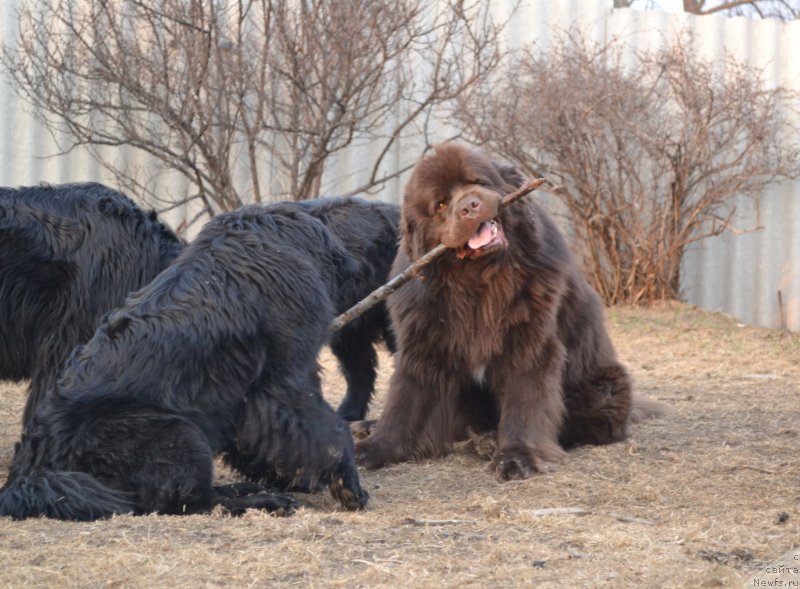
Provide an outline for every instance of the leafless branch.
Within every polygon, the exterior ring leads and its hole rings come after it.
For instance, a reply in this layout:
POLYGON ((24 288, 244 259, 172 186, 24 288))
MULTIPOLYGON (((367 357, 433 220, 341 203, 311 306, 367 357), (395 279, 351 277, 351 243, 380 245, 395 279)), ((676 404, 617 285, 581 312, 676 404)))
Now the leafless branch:
MULTIPOLYGON (((17 39, 3 46, 2 64, 14 81, 16 89, 58 138, 69 138, 65 150, 83 146, 131 187, 150 190, 149 200, 182 199, 154 193, 151 180, 119 168, 118 149, 128 146, 158 161, 161 169, 178 173, 188 181, 188 192, 204 196, 189 202, 211 215, 246 203, 286 198, 301 199, 318 196, 324 179, 336 183, 343 173, 330 166, 331 157, 358 144, 370 143, 371 160, 365 167, 370 176, 359 183, 359 190, 373 190, 395 174, 381 174, 386 157, 401 140, 417 137, 430 113, 454 101, 499 65, 502 55, 499 39, 503 24, 492 21, 490 7, 480 0, 455 0, 450 4, 431 4, 423 0, 355 0, 348 2, 273 0, 221 3, 211 0, 178 0, 111 2, 104 0, 22 0, 17 39)), ((401 169, 421 153, 408 153, 401 169)))
POLYGON ((800 17, 800 7, 795 0, 733 0, 716 3, 707 7, 705 0, 683 0, 683 8, 685 12, 701 15, 705 15, 722 13, 737 16, 756 16, 760 18, 778 18, 784 20, 792 20, 800 17))

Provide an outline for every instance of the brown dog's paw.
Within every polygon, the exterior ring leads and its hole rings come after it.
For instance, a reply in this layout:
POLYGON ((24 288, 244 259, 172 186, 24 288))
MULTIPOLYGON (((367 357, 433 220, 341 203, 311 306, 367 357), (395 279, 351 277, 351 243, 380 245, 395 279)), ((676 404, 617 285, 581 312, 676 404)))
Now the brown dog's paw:
POLYGON ((527 478, 537 471, 534 461, 530 457, 524 453, 510 451, 498 453, 491 465, 492 468, 500 480, 519 480, 527 478))
POLYGON ((506 449, 498 452, 491 466, 500 480, 521 480, 529 477, 536 472, 546 472, 551 470, 563 460, 565 453, 559 446, 533 449, 519 448, 506 449))
POLYGON ((378 420, 362 420, 360 421, 356 421, 349 423, 350 427, 351 433, 355 439, 360 440, 365 439, 373 433, 378 420))
POLYGON ((355 449, 356 463, 361 466, 368 469, 375 469, 380 468, 385 465, 387 461, 381 448, 375 444, 371 444, 369 439, 356 443, 355 449))

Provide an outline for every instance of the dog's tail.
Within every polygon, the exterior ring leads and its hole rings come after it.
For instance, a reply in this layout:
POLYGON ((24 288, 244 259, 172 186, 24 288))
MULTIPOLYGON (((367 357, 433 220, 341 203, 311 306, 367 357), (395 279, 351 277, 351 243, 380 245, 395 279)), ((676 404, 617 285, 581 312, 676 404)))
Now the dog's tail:
POLYGON ((19 520, 34 517, 44 516, 49 518, 65 520, 88 521, 111 517, 112 515, 130 513, 135 511, 134 505, 129 495, 109 488, 88 474, 80 472, 61 472, 45 470, 40 473, 16 477, 8 481, 0 492, 0 515, 19 520))
POLYGON ((637 423, 661 416, 666 413, 666 408, 660 403, 656 401, 640 395, 633 394, 632 405, 629 419, 631 423, 637 423))

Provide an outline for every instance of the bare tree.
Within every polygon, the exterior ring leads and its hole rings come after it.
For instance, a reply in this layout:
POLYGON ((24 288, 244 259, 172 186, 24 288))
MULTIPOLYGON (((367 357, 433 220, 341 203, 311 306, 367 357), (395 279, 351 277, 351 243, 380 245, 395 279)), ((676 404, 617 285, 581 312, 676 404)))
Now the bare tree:
MULTIPOLYGON (((501 27, 491 19, 488 6, 479 0, 455 0, 434 4, 423 0, 155 0, 29 0, 20 7, 18 40, 4 47, 2 63, 12 75, 18 91, 57 136, 69 136, 65 151, 84 146, 107 167, 116 171, 124 187, 146 196, 148 185, 140 170, 118 169, 107 156, 110 148, 129 146, 153 155, 167 169, 183 174, 192 185, 199 218, 249 202, 285 198, 303 199, 319 195, 322 177, 331 156, 360 143, 371 141, 372 160, 364 163, 366 180, 358 189, 367 190, 387 181, 386 158, 400 138, 420 133, 433 110, 455 99, 498 65, 500 57, 498 39, 501 27)), ((185 204, 188 199, 160 203, 163 209, 185 204)))
MULTIPOLYGON (((720 0, 709 3, 705 0, 682 0, 682 7, 684 12, 700 15, 715 14, 725 14, 731 16, 745 16, 761 18, 778 18, 784 20, 792 20, 800 18, 800 1, 796 0, 732 0, 728 1, 720 0)), ((633 6, 648 8, 654 8, 658 6, 658 2, 651 0, 614 0, 614 8, 625 8, 633 6)))
POLYGON ((700 15, 720 13, 739 16, 755 16, 761 18, 777 18, 785 20, 792 20, 800 17, 800 3, 796 0, 737 0, 708 3, 704 0, 683 0, 683 8, 685 12, 700 15))
POLYGON ((531 175, 543 174, 562 184, 556 193, 568 211, 569 220, 591 281, 608 303, 649 301, 680 297, 680 264, 687 245, 722 232, 755 229, 736 226, 734 199, 748 196, 757 205, 761 190, 778 179, 800 177, 800 148, 796 118, 786 117, 797 98, 783 89, 768 89, 758 72, 730 58, 711 65, 696 58, 685 36, 658 52, 631 57, 622 45, 590 46, 577 35, 564 35, 547 54, 530 48, 514 59, 496 79, 467 96, 457 114, 474 140, 515 163, 531 175))

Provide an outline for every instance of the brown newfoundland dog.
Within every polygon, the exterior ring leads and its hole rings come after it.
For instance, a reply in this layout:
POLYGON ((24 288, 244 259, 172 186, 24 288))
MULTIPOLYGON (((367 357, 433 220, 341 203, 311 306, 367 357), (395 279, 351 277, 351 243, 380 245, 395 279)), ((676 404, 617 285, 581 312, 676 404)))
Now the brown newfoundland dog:
MULTIPOLYGON (((496 164, 484 154, 458 144, 445 142, 417 164, 406 187, 401 220, 401 245, 392 270, 397 273, 441 242, 450 249, 425 268, 418 279, 405 284, 388 301, 399 347, 385 407, 370 436, 356 445, 359 463, 371 469, 390 463, 443 455, 471 429, 476 432, 497 431, 497 451, 491 466, 502 479, 524 478, 564 458, 564 449, 581 444, 607 444, 625 439, 634 404, 629 376, 617 357, 604 325, 603 305, 573 260, 566 243, 548 214, 529 195, 500 210, 501 197, 525 183, 515 168, 496 164)), ((636 400, 642 417, 657 411, 652 402, 636 400)))

